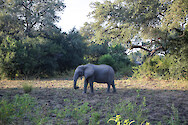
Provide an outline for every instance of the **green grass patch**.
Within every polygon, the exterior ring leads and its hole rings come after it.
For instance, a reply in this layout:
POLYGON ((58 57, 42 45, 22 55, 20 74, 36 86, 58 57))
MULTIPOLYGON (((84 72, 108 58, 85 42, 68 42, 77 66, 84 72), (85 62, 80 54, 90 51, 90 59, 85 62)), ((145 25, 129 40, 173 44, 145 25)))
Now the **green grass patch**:
POLYGON ((36 99, 27 94, 23 94, 25 95, 16 95, 12 101, 8 101, 7 99, 2 99, 0 102, 0 123, 4 125, 9 124, 26 124, 23 122, 29 122, 33 124, 39 124, 47 122, 43 119, 47 119, 45 118, 44 117, 42 113, 41 115, 42 109, 42 107, 38 106, 37 103, 36 99))
POLYGON ((22 86, 25 94, 26 93, 30 93, 31 92, 33 88, 31 84, 26 83, 22 84, 22 86))

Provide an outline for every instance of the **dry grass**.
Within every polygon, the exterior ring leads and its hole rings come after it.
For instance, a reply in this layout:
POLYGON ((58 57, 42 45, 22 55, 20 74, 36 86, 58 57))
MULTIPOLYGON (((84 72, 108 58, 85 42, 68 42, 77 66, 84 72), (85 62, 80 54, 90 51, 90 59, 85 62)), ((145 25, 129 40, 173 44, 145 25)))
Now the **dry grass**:
MULTIPOLYGON (((188 90, 188 81, 176 80, 159 80, 155 79, 151 80, 145 79, 129 79, 127 80, 115 80, 116 88, 118 89, 122 89, 124 88, 129 89, 133 88, 142 89, 161 90, 188 90)), ((15 88, 22 88, 24 83, 25 84, 31 85, 36 88, 73 88, 73 81, 71 80, 14 80, 16 81, 10 80, 1 80, 0 83, 0 89, 15 88)), ((94 86, 95 90, 97 88, 105 88, 108 86, 105 84, 101 84, 95 83, 94 86)), ((84 80, 78 80, 77 85, 83 88, 83 86, 84 80)))

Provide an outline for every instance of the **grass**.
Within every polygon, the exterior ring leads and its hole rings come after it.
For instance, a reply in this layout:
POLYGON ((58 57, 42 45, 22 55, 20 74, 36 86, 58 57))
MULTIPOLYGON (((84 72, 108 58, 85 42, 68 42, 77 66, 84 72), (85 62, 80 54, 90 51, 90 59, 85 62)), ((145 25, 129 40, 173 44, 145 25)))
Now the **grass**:
MULTIPOLYGON (((82 95, 83 87, 83 80, 78 82, 81 89, 77 90, 72 89, 73 85, 72 81, 66 80, 43 80, 39 81, 0 81, 0 124, 55 124, 59 125, 64 124, 93 125, 101 124, 105 125, 116 124, 118 123, 117 115, 122 117, 118 117, 121 124, 127 124, 131 122, 131 125, 137 125, 149 123, 159 125, 181 125, 186 124, 186 104, 187 104, 186 99, 187 85, 185 81, 161 81, 155 80, 151 81, 143 80, 119 80, 115 81, 117 89, 117 94, 106 94, 106 84, 94 84, 95 95, 88 94, 82 95), (27 82, 30 86, 32 83, 32 93, 26 94, 23 91, 22 85, 27 82), (114 120, 115 121, 109 121, 109 119, 114 120), (15 96, 15 93, 20 94, 15 96)), ((89 88, 87 92, 90 92, 89 88)))
MULTIPOLYGON (((47 110, 47 114, 45 117, 42 106, 37 106, 37 102, 35 98, 32 97, 27 94, 25 94, 21 96, 17 95, 15 96, 13 101, 9 102, 5 99, 1 100, 0 103, 0 123, 5 125, 8 124, 24 124, 25 119, 31 123, 36 124, 46 124, 50 122, 51 121, 49 116, 52 115, 55 117, 56 124, 67 124, 75 120, 78 125, 90 124, 88 125, 97 125, 101 124, 100 118, 106 116, 100 112, 98 112, 94 109, 90 105, 88 102, 82 103, 84 104, 77 103, 73 105, 68 105, 62 109, 47 110), (68 121, 64 120, 62 119, 69 119, 68 121), (88 123, 86 122, 87 120, 88 118, 88 123)), ((115 109, 111 115, 114 114, 115 116, 111 118, 108 119, 108 121, 102 121, 108 123, 109 125, 114 124, 114 122, 118 125, 132 125, 130 124, 137 125, 150 125, 150 123, 145 121, 147 121, 147 111, 145 110, 146 102, 145 98, 144 97, 141 104, 136 103, 138 102, 131 103, 133 102, 127 102, 125 101, 115 105, 115 109)), ((187 123, 181 123, 179 117, 177 109, 172 104, 172 109, 173 113, 169 120, 167 122, 168 125, 182 125, 187 123)), ((158 121, 158 125, 161 123, 159 122, 158 121)), ((65 101, 69 101, 71 100, 67 100, 65 101)))
POLYGON ((24 120, 24 119, 33 120, 32 116, 35 108, 36 104, 35 98, 31 97, 27 94, 25 94, 21 96, 18 95, 14 96, 13 102, 12 100, 10 103, 7 99, 2 99, 0 102, 0 120, 2 124, 22 124, 24 120))
POLYGON ((26 83, 22 84, 22 86, 25 94, 26 93, 30 93, 32 90, 32 85, 27 83, 26 83))

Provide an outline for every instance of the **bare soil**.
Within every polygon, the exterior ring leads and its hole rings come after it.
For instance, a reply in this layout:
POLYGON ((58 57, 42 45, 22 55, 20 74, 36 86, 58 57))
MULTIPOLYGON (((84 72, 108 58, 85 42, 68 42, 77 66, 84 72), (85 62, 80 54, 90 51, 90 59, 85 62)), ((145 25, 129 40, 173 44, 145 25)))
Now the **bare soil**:
MULTIPOLYGON (((13 98, 17 94, 22 95, 24 92, 22 88, 22 84, 27 83, 32 84, 34 90, 30 94, 31 96, 36 98, 39 104, 44 105, 49 109, 56 109, 54 108, 60 109, 66 106, 67 104, 64 99, 69 99, 72 104, 76 102, 88 102, 96 110, 101 112, 105 115, 100 116, 102 120, 107 112, 113 112, 114 106, 124 100, 130 101, 134 101, 138 94, 138 89, 140 97, 146 97, 146 107, 148 110, 148 122, 155 123, 159 121, 164 121, 166 117, 172 116, 172 110, 171 108, 173 104, 178 110, 179 116, 182 121, 188 118, 188 81, 176 81, 154 80, 143 79, 141 80, 117 80, 115 81, 117 93, 106 93, 107 84, 102 84, 94 83, 94 89, 95 95, 90 94, 90 89, 87 90, 87 94, 82 94, 83 90, 83 80, 78 80, 78 85, 81 89, 75 90, 73 88, 73 80, 0 80, 0 101, 4 97, 13 98)), ((72 124, 77 124, 73 122, 72 124)))

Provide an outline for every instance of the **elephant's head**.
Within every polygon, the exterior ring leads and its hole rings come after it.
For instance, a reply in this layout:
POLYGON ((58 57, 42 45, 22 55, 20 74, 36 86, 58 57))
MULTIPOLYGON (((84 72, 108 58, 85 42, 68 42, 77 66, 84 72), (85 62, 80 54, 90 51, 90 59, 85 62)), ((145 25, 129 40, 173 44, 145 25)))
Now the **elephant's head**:
POLYGON ((79 87, 76 86, 76 81, 77 83, 78 78, 84 76, 85 78, 86 79, 94 74, 94 71, 92 67, 84 65, 81 65, 77 67, 74 74, 73 78, 74 82, 74 89, 78 89, 79 87))

